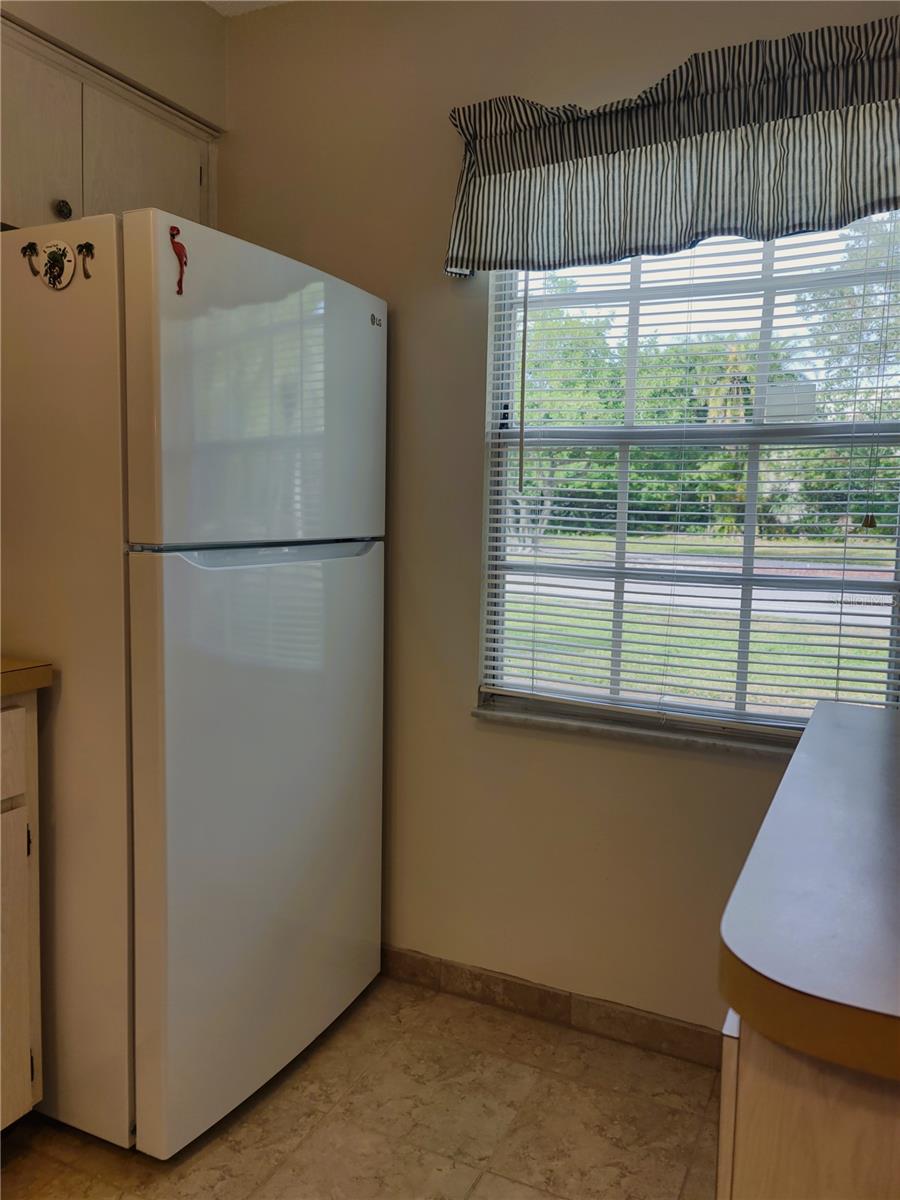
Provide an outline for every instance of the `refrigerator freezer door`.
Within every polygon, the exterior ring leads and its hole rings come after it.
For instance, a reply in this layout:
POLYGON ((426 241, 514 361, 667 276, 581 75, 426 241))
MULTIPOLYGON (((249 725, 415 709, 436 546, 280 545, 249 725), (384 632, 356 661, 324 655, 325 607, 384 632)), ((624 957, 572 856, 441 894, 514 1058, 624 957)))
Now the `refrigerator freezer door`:
POLYGON ((168 1158, 247 1097, 313 1040, 378 973, 380 949, 382 624, 383 546, 376 543, 131 555, 135 868, 136 1145, 155 1157, 168 1158))
POLYGON ((322 540, 382 536, 384 528, 386 314, 383 302, 316 269, 203 226, 154 210, 141 210, 124 216, 128 402, 129 540, 133 543, 173 546, 322 540))

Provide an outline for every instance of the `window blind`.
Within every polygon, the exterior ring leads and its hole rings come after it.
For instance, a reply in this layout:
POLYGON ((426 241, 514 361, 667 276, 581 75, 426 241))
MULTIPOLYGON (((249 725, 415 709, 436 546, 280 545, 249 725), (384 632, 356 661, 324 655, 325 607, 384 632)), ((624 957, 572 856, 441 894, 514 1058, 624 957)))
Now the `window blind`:
POLYGON ((900 512, 900 211, 863 218, 844 229, 757 242, 722 236, 676 254, 633 258, 598 268, 494 272, 491 281, 488 410, 488 468, 482 686, 485 693, 586 705, 618 713, 773 727, 802 725, 819 698, 870 704, 897 703, 900 690, 900 512))

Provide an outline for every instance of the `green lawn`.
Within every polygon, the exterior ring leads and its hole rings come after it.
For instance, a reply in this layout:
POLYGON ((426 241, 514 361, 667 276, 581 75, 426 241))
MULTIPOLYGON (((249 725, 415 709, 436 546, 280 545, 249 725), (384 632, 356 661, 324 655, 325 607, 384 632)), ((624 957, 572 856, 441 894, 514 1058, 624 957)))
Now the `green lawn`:
MULTIPOLYGON (((756 558, 811 560, 842 563, 846 554, 846 562, 890 566, 896 554, 896 540, 855 533, 845 547, 842 541, 793 537, 781 539, 757 538, 755 553, 756 558)), ((742 535, 711 535, 698 532, 656 536, 649 534, 629 535, 626 541, 626 552, 632 554, 646 553, 668 555, 676 552, 686 557, 697 556, 740 558, 743 546, 742 535)), ((586 535, 553 535, 540 537, 538 548, 568 551, 575 555, 589 551, 605 555, 615 551, 615 537, 611 532, 586 535)), ((532 558, 528 551, 517 551, 509 556, 514 559, 532 558)))
MULTIPOLYGON (((886 627, 860 627, 839 643, 837 624, 756 620, 751 631, 748 676, 748 704, 755 709, 778 709, 778 696, 789 690, 807 710, 819 699, 839 694, 844 700, 883 700, 888 656, 886 627), (785 676, 799 675, 799 685, 787 688, 785 676)), ((622 696, 639 691, 732 704, 738 656, 738 612, 679 608, 669 617, 665 606, 630 604, 622 632, 621 678, 622 696)), ((566 687, 609 689, 612 661, 612 614, 610 601, 572 600, 540 605, 535 612, 526 597, 508 597, 505 612, 506 674, 515 674, 516 646, 524 660, 535 659, 535 673, 566 687)))

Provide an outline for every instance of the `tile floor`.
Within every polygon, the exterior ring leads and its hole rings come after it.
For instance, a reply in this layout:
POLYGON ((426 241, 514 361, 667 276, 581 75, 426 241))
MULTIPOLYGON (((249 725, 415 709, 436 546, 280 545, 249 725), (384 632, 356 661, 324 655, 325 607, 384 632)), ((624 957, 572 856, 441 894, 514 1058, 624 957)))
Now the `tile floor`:
POLYGON ((713 1200, 717 1120, 717 1074, 711 1069, 382 977, 323 1036, 268 1085, 206 1135, 166 1164, 118 1148, 31 1115, 5 1132, 2 1200, 445 1200, 713 1200))

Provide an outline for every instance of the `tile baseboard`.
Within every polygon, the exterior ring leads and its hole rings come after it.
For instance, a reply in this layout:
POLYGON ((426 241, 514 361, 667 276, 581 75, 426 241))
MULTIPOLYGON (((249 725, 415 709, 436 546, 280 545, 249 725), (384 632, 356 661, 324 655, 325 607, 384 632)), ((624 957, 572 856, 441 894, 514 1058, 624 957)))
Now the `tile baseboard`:
POLYGON ((572 1025, 575 1028, 720 1070, 721 1064, 722 1040, 721 1033, 709 1028, 662 1015, 591 997, 572 995, 572 1025))
POLYGON ((383 944, 381 957, 382 973, 394 979, 439 991, 441 990, 441 972, 442 960, 430 955, 415 951, 398 948, 383 944))
POLYGON ((556 1023, 717 1069, 721 1061, 721 1035, 712 1029, 612 1002, 571 993, 490 970, 445 960, 422 952, 384 945, 382 949, 382 972, 393 978, 556 1023))

